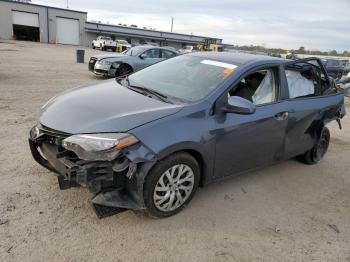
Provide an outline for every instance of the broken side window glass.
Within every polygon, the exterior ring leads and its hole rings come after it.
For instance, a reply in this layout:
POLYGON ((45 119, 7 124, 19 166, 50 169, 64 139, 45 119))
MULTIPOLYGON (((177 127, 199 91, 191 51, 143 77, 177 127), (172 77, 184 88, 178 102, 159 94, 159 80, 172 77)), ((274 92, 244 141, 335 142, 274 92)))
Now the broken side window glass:
POLYGON ((313 81, 303 76, 300 72, 291 70, 286 70, 286 76, 288 84, 289 96, 291 98, 304 97, 302 96, 314 95, 315 91, 315 87, 313 81))

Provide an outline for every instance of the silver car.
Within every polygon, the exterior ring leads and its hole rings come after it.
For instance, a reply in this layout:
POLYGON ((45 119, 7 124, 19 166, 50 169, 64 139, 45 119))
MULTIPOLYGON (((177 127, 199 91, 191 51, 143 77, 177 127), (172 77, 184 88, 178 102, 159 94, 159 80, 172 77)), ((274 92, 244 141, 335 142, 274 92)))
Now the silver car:
POLYGON ((137 46, 132 48, 121 54, 114 54, 98 55, 90 58, 89 63, 89 70, 98 75, 109 77, 118 77, 122 76, 127 75, 140 70, 146 67, 164 60, 174 57, 178 55, 173 49, 166 47, 142 46, 137 46))

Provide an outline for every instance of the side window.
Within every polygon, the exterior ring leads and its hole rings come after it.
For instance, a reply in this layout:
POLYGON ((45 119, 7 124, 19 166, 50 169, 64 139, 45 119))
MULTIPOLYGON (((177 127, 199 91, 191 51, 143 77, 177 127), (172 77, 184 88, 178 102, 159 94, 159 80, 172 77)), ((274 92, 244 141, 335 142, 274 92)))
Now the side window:
POLYGON ((302 74, 301 72, 292 70, 285 70, 287 82, 288 84, 289 97, 292 98, 314 96, 315 92, 315 88, 314 83, 311 78, 309 78, 302 74))
POLYGON ((151 49, 144 52, 144 53, 146 56, 146 58, 159 58, 160 56, 160 50, 158 49, 151 49))
POLYGON ((162 50, 162 58, 168 59, 176 56, 176 55, 175 53, 168 50, 162 50))
POLYGON ((248 75, 241 79, 241 80, 229 93, 230 96, 238 96, 248 100, 252 102, 256 105, 271 103, 277 101, 279 89, 278 72, 277 68, 275 69, 271 68, 257 71, 248 75))

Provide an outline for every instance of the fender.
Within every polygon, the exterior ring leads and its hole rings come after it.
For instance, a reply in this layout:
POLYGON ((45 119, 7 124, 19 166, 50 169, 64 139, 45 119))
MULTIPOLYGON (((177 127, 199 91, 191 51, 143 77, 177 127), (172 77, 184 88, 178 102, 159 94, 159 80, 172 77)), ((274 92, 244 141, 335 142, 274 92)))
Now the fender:
MULTIPOLYGON (((162 150, 158 154, 151 158, 145 158, 143 163, 137 162, 140 164, 136 173, 133 179, 133 187, 136 194, 132 196, 138 204, 141 209, 145 207, 143 199, 144 185, 147 176, 150 172, 157 162, 174 153, 182 151, 186 151, 196 158, 199 163, 201 170, 200 186, 204 186, 210 182, 212 176, 214 164, 214 157, 209 152, 205 152, 205 149, 200 144, 193 142, 189 141, 175 144, 162 150)), ((129 160, 134 161, 130 157, 129 160)))

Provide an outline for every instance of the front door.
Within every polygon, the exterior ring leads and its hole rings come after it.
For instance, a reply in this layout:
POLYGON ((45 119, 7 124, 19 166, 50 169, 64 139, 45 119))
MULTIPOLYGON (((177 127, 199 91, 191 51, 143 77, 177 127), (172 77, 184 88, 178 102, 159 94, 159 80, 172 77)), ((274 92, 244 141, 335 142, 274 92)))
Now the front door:
POLYGON ((139 70, 149 66, 159 62, 162 60, 160 52, 160 49, 156 48, 154 48, 146 51, 142 54, 142 58, 140 57, 139 59, 141 60, 139 64, 140 66, 139 70))
POLYGON ((218 115, 216 117, 216 152, 214 178, 218 178, 236 174, 262 166, 270 164, 278 160, 283 158, 284 148, 284 138, 288 122, 289 106, 288 102, 279 99, 280 88, 279 71, 277 67, 275 68, 268 68, 251 73, 243 78, 229 93, 229 95, 239 96, 248 100, 256 104, 256 112, 252 114, 248 115, 229 113, 218 115))

